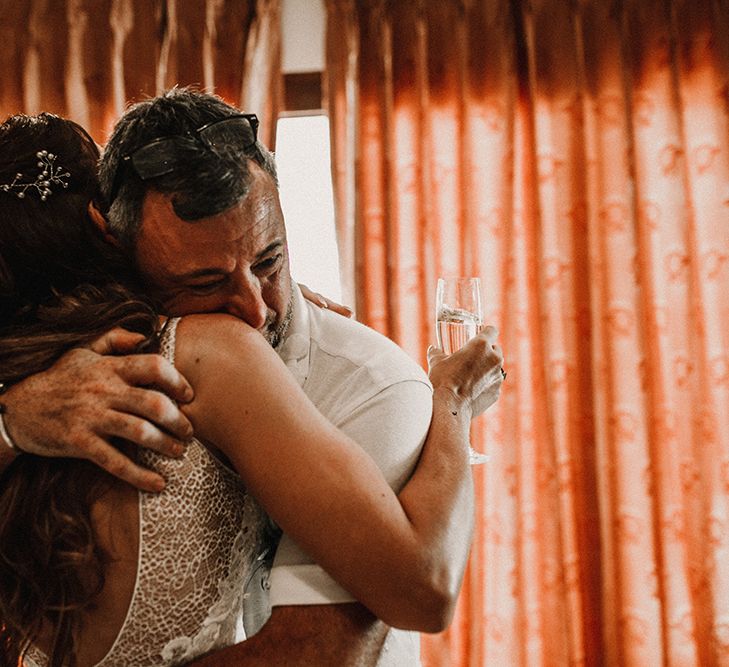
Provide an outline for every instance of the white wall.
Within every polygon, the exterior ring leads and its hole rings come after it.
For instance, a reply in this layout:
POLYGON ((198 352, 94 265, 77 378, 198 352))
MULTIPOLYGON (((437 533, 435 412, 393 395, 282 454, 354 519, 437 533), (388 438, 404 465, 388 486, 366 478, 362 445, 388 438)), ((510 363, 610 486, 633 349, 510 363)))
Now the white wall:
MULTIPOLYGON (((324 116, 306 117, 289 116, 279 120, 276 141, 276 151, 281 203, 286 223, 292 277, 338 302, 342 299, 335 232, 329 150, 329 136, 328 121, 324 116)), ((325 9, 323 0, 282 0, 282 67, 284 74, 291 73, 324 71, 325 9)))
POLYGON ((324 65, 325 10, 323 0, 282 0, 282 68, 284 73, 323 71, 324 65))

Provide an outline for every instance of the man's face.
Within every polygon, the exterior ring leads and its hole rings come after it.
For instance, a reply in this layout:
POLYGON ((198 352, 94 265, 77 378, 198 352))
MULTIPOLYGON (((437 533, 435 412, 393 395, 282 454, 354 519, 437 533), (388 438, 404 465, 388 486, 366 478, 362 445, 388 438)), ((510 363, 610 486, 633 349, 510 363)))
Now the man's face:
POLYGON ((239 203, 223 213, 191 222, 180 219, 175 213, 169 196, 152 191, 148 192, 143 203, 142 223, 135 250, 139 269, 170 315, 184 315, 196 313, 225 312, 239 318, 258 330, 275 346, 280 342, 289 320, 292 297, 285 229, 277 190, 272 178, 255 163, 250 163, 252 183, 249 193, 239 203))

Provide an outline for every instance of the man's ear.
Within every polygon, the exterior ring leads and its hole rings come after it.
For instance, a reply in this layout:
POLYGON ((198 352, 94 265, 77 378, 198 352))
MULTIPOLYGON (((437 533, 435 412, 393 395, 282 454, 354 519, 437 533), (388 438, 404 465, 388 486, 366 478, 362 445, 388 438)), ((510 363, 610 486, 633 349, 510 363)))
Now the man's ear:
POLYGON ((114 245, 119 245, 119 242, 109 230, 107 220, 101 212, 94 201, 90 201, 88 205, 88 213, 91 220, 99 230, 106 241, 114 245))

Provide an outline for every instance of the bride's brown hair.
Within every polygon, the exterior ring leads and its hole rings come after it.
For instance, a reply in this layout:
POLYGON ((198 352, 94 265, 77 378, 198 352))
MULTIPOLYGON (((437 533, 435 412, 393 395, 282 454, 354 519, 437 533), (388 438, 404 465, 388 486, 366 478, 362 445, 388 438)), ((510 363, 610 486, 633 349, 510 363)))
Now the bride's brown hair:
MULTIPOLYGON (((149 350, 156 349, 158 319, 155 309, 141 294, 132 265, 121 249, 105 240, 88 213, 90 202, 103 211, 96 173, 99 154, 95 143, 79 125, 47 113, 36 116, 13 116, 0 125, 0 382, 11 384, 51 366, 67 350, 87 343, 116 325, 145 334, 149 350), (49 194, 43 186, 15 187, 19 183, 33 183, 48 167, 47 159, 66 176, 54 180, 47 175, 49 194)), ((111 483, 104 471, 84 461, 42 458, 23 453, 0 476, 0 665, 16 665, 27 648, 40 634, 51 639, 50 667, 75 665, 74 638, 82 611, 92 602, 104 585, 105 556, 98 546, 90 518, 90 505, 111 483)))

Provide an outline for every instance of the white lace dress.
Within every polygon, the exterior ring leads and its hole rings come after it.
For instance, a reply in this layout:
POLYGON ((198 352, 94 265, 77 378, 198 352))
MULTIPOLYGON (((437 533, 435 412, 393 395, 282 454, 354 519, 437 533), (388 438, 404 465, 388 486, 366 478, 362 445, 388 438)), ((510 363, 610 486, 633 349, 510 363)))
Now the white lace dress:
MULTIPOLYGON (((192 439, 182 460, 172 460, 144 450, 139 454, 142 463, 162 473, 167 480, 167 488, 161 494, 139 493, 140 538, 136 586, 126 619, 111 649, 97 667, 164 667, 182 664, 209 651, 233 644, 242 611, 244 588, 257 556, 262 548, 266 522, 265 515, 251 496, 247 495, 239 477, 209 452, 201 443, 192 439)), ((172 319, 162 339, 162 355, 174 362, 175 334, 178 319, 172 319)), ((28 667, 44 667, 47 663, 44 653, 32 646, 23 663, 28 667)))

